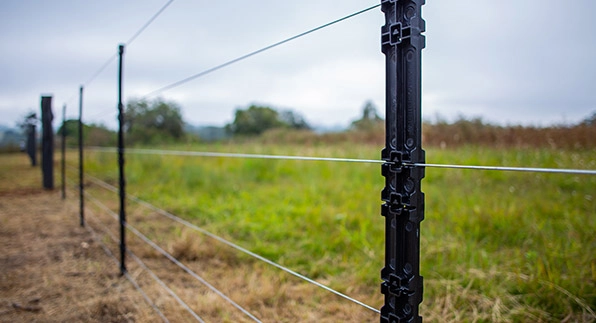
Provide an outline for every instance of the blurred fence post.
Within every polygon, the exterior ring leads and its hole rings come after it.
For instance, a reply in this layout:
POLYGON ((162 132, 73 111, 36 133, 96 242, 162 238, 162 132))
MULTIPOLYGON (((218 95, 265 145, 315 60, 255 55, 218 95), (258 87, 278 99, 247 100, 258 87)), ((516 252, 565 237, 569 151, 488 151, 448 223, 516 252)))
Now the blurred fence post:
POLYGON ((65 180, 65 152, 66 144, 65 146, 66 131, 65 127, 66 115, 66 105, 63 106, 62 115, 62 121, 61 146, 61 191, 62 199, 66 199, 65 180))
MULTIPOLYGON (((27 124, 27 136, 26 151, 30 159, 31 166, 35 167, 37 164, 37 146, 36 125, 33 123, 36 121, 31 121, 31 123, 27 124)), ((35 114, 31 114, 33 120, 35 120, 35 114)))
POLYGON ((83 123, 82 119, 83 109, 83 86, 80 86, 79 97, 79 112, 78 133, 79 155, 79 188, 80 210, 80 226, 83 227, 85 226, 84 215, 84 178, 83 149, 83 123))
POLYGON ((53 119, 52 106, 52 96, 42 96, 41 101, 42 138, 42 167, 43 187, 46 189, 54 189, 54 140, 52 124, 53 119))
POLYGON ((120 269, 122 274, 127 273, 125 260, 126 256, 126 241, 125 236, 126 230, 125 193, 124 155, 124 140, 123 133, 124 115, 122 99, 122 89, 123 67, 123 63, 124 45, 120 44, 119 47, 119 63, 118 86, 118 110, 119 114, 118 117, 119 122, 118 135, 118 154, 119 174, 120 212, 119 216, 120 222, 120 269))
POLYGON ((424 35, 425 23, 421 16, 421 10, 424 0, 399 1, 395 0, 381 0, 381 8, 385 15, 385 24, 382 28, 382 50, 386 57, 386 145, 382 152, 382 159, 386 161, 381 168, 386 181, 382 196, 383 201, 382 214, 385 218, 385 266, 381 272, 382 281, 381 289, 385 300, 381 312, 381 322, 422 322, 418 309, 423 295, 423 281, 420 275, 420 223, 424 217, 424 195, 421 191, 420 183, 424 175, 424 168, 409 166, 410 163, 425 163, 425 154, 421 146, 421 54, 425 44, 424 35))

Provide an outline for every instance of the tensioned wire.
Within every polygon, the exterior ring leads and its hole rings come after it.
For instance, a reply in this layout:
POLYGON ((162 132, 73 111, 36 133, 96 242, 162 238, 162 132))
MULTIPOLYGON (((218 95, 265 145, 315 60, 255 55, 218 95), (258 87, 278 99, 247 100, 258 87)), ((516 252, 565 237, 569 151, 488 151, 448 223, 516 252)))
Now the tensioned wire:
POLYGON ((438 168, 461 169, 475 170, 496 171, 528 172, 533 173, 546 173, 565 174, 588 175, 596 175, 596 170, 576 169, 568 169, 546 168, 520 167, 494 166, 486 166, 464 165, 438 164, 416 163, 403 163, 405 166, 422 167, 438 168))
MULTIPOLYGON (((378 4, 335 20, 320 26, 301 33, 278 42, 249 53, 221 64, 198 73, 191 76, 168 85, 141 96, 141 99, 145 99, 168 90, 179 86, 195 79, 211 73, 228 66, 246 59, 291 41, 340 22, 374 9, 380 6, 380 4, 378 4)), ((169 5, 174 0, 171 0, 153 17, 129 40, 128 45, 169 5)), ((94 75, 86 84, 90 83, 97 76, 119 55, 115 53, 94 75)), ((100 112, 93 116, 97 116, 106 112, 100 112)))
MULTIPOLYGON (((129 45, 140 36, 140 34, 144 32, 147 27, 175 0, 170 0, 163 6, 145 23, 133 34, 125 44, 125 45, 129 45)), ((115 53, 108 58, 94 74, 85 82, 84 82, 82 86, 85 87, 89 85, 93 81, 111 64, 114 59, 118 57, 118 53, 115 53)), ((76 95, 75 93, 66 103, 70 103, 77 95, 78 91, 76 95)))
MULTIPOLYGON (((171 289, 138 257, 129 249, 127 247, 126 251, 141 268, 142 268, 160 285, 190 314, 199 322, 206 323, 203 319, 191 309, 189 305, 187 304, 171 289)), ((119 239, 114 235, 100 219, 92 214, 91 211, 90 215, 97 223, 103 230, 103 232, 109 236, 113 242, 118 243, 119 239)), ((93 197, 88 195, 87 197, 93 200, 93 199, 97 200, 93 197)), ((87 192, 84 193, 88 194, 87 192)))
MULTIPOLYGON (((149 272, 151 276, 175 298, 179 303, 182 306, 194 317, 200 322, 205 322, 183 301, 156 275, 131 251, 128 248, 127 251, 139 265, 149 272)), ((86 191, 84 193, 87 199, 91 200, 92 202, 105 211, 116 220, 118 221, 118 215, 86 191)), ((111 256, 118 265, 120 265, 120 263, 106 246, 102 246, 106 252, 111 256)), ((112 240, 117 241, 119 240, 106 228, 104 232, 109 235, 112 240)), ((109 184, 101 185, 101 181, 96 183, 97 184, 109 190, 113 190, 112 189, 109 184)), ((217 289, 212 289, 215 293, 221 296, 224 294, 219 294, 217 289)), ((128 224, 124 224, 128 229, 132 231, 132 230, 128 224)), ((87 176, 93 179, 99 180, 90 175, 87 176)), ((73 181, 67 178, 67 181, 71 182, 73 181)), ((163 316, 162 317, 166 322, 167 320, 163 316)), ((196 273, 193 277, 197 278, 196 273)), ((100 222, 102 221, 95 219, 100 222)), ((180 264, 173 262, 178 265, 180 264)), ((91 214, 92 218, 94 216, 91 214)), ((155 246, 149 244, 153 247, 155 246)), ((148 297, 145 298, 148 300, 148 297)), ((105 227, 106 226, 101 223, 105 227)), ((141 233, 137 231, 137 233, 141 233)), ((234 305, 235 303, 231 304, 234 305)), ((225 294, 224 297, 225 300, 225 294)))
MULTIPOLYGON (((256 322, 261 322, 261 321, 226 295, 208 282, 174 257, 136 229, 129 224, 125 222, 125 227, 142 240, 182 269, 194 278, 199 281, 216 294, 250 318, 256 322)), ((117 220, 118 220, 118 215, 98 200, 94 198, 91 201, 99 207, 101 208, 117 220)), ((89 198, 92 197, 89 193, 85 195, 89 198)))
MULTIPOLYGON (((143 297, 148 304, 157 312, 164 322, 170 322, 161 311, 138 284, 131 275, 126 272, 125 271, 124 275, 127 279, 143 297)), ((107 246, 99 239, 98 239, 97 235, 95 231, 91 226, 87 225, 86 228, 91 234, 95 242, 99 244, 107 255, 112 258, 112 259, 116 264, 120 265, 120 263, 107 246)))
MULTIPOLYGON (((163 6, 140 28, 133 34, 125 44, 127 46, 131 44, 136 38, 140 36, 141 33, 145 31, 148 26, 171 4, 175 0, 170 0, 163 6)), ((83 84, 86 86, 94 80, 101 72, 106 69, 113 60, 118 57, 117 53, 112 55, 88 81, 83 84)))
MULTIPOLYGON (((303 275, 266 258, 212 233, 189 222, 177 216, 155 206, 132 195, 127 195, 127 198, 143 206, 185 226, 195 230, 219 242, 279 269, 296 277, 325 290, 354 303, 377 313, 381 312, 377 309, 331 288, 303 275)), ((110 184, 106 183, 95 177, 87 174, 86 175, 91 181, 104 188, 115 193, 118 193, 118 189, 110 184)))
MULTIPOLYGON (((238 158, 265 159, 291 160, 302 161, 348 162, 357 163, 382 164, 386 163, 393 164, 393 162, 380 160, 340 158, 322 157, 300 156, 255 154, 233 153, 194 151, 185 151, 146 149, 128 148, 123 151, 129 154, 163 155, 184 156, 207 157, 238 158)), ((572 174, 581 175, 596 175, 596 170, 578 169, 541 168, 529 167, 488 166, 474 165, 460 165, 444 164, 414 163, 404 162, 403 165, 407 167, 449 168, 454 169, 482 170, 489 171, 508 171, 538 173, 572 174)), ((88 147, 86 150, 104 152, 117 152, 117 148, 99 147, 88 147)))
POLYGON ((170 0, 156 12, 139 30, 124 44, 128 46, 147 28, 164 10, 175 0, 170 0))
POLYGON ((155 95, 179 86, 195 79, 211 73, 228 66, 246 59, 276 47, 307 35, 330 26, 361 14, 381 6, 381 3, 367 8, 327 23, 320 26, 301 33, 270 45, 231 60, 198 73, 155 90, 144 95, 140 98, 143 99, 155 95))
MULTIPOLYGON (((134 154, 167 155, 180 156, 211 157, 243 158, 254 159, 267 159, 290 160, 313 161, 343 162, 362 163, 372 163, 381 164, 386 161, 378 160, 357 159, 345 158, 315 157, 303 156, 270 155, 264 154, 227 153, 217 152, 187 151, 164 150, 149 149, 126 148, 123 153, 134 154)), ((117 148, 99 147, 87 147, 86 149, 91 151, 110 152, 117 152, 117 148)))

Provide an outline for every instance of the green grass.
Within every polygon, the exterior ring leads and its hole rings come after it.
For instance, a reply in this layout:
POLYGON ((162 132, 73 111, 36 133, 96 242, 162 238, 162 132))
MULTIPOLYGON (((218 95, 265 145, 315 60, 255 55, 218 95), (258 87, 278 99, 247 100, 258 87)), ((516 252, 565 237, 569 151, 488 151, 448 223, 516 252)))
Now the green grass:
MULTIPOLYGON (((421 225, 421 273, 426 278, 422 313, 428 320, 477 321, 559 321, 569 317, 572 321, 592 321, 596 300, 596 176, 434 169, 428 168, 422 188, 426 195, 426 216, 421 225)), ((326 281, 339 290, 354 287, 378 296, 384 254, 384 221, 380 214, 380 192, 384 184, 379 165, 300 161, 213 158, 144 155, 127 155, 126 167, 128 192, 166 209, 240 245, 309 276, 326 281)), ((462 147, 452 150, 427 150, 427 162, 434 163, 596 169, 596 151, 560 151, 544 149, 492 149, 477 147, 462 147)), ((381 148, 362 145, 335 144, 328 146, 261 145, 247 143, 234 146, 220 145, 167 148, 175 149, 378 159, 381 148)), ((86 152, 86 171, 113 184, 118 183, 115 153, 86 152)))

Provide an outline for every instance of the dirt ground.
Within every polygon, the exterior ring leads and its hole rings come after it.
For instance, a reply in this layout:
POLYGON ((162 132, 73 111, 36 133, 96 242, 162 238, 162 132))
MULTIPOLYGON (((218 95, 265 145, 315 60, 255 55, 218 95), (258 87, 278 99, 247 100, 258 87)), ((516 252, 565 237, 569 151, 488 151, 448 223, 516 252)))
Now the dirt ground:
POLYGON ((72 204, 62 201, 58 192, 39 189, 20 189, 0 194, 0 244, 2 251, 0 257, 0 322, 107 322, 160 321, 128 281, 120 277, 113 262, 94 241, 87 230, 78 225, 77 211, 72 204))
MULTIPOLYGON (((101 247, 106 246, 118 258, 118 247, 111 237, 118 236, 118 224, 108 212, 86 199, 85 210, 86 228, 79 226, 79 204, 76 186, 70 182, 66 200, 61 199, 60 189, 44 190, 40 188, 40 170, 26 165, 24 157, 0 156, 0 322, 160 322, 164 320, 129 281, 119 273, 118 265, 101 247)), ((287 274, 221 245, 154 212, 131 204, 128 221, 156 241, 163 249, 172 254, 190 269, 263 322, 377 322, 379 315, 287 274)), ((252 320, 193 277, 179 268, 128 231, 127 246, 205 322, 251 322, 252 320)), ((146 293, 148 297, 170 322, 185 322, 196 321, 190 313, 129 256, 127 263, 128 272, 146 293)), ((117 211, 117 199, 88 182, 86 190, 103 199, 110 209, 117 211)), ((367 292, 348 287, 342 291, 358 299, 366 298, 367 292)))

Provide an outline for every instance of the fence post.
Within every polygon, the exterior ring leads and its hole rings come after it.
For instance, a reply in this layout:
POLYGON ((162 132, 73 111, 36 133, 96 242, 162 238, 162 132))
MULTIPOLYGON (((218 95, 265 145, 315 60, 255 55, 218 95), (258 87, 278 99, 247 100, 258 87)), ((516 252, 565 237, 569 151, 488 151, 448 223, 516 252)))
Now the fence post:
POLYGON ((80 226, 84 227, 85 224, 84 219, 84 176, 83 169, 84 171, 83 158, 83 123, 82 119, 83 103, 83 87, 81 84, 79 94, 79 113, 78 132, 79 154, 79 182, 80 214, 80 226))
POLYGON ((41 108, 42 130, 42 167, 43 187, 46 189, 54 189, 54 141, 52 123, 53 118, 52 107, 52 96, 41 96, 41 108))
POLYGON ((125 226, 126 222, 125 203, 125 186, 124 163, 124 144, 123 131, 124 115, 122 99, 122 85, 123 63, 124 45, 120 44, 119 47, 119 63, 118 86, 118 110, 119 114, 118 117, 119 122, 118 135, 118 153, 119 175, 120 212, 119 216, 120 222, 120 266, 121 274, 126 274, 126 269, 125 259, 126 251, 126 245, 125 234, 126 230, 125 226))
POLYGON ((65 182, 65 152, 66 144, 65 146, 66 131, 65 127, 66 115, 66 105, 63 105, 62 116, 62 120, 63 120, 62 124, 61 145, 61 193, 62 199, 66 199, 65 182))
POLYGON ((31 162, 31 166, 35 167, 37 164, 37 145, 36 124, 35 126, 36 118, 36 114, 32 114, 27 117, 27 137, 26 150, 31 162))
POLYGON ((424 217, 424 195, 419 187, 424 176, 424 168, 412 167, 411 163, 425 163, 425 154, 421 146, 421 52, 425 45, 425 39, 422 33, 425 29, 425 23, 421 16, 421 10, 424 0, 399 1, 395 0, 381 0, 381 9, 385 15, 385 24, 382 28, 381 44, 383 52, 386 56, 386 145, 382 152, 382 159, 386 161, 382 167, 382 173, 385 178, 385 187, 382 193, 382 214, 385 218, 386 228, 385 241, 385 266, 381 272, 382 281, 381 289, 385 300, 381 310, 381 322, 421 322, 418 305, 422 302, 423 290, 423 281, 420 275, 420 223, 424 217))

